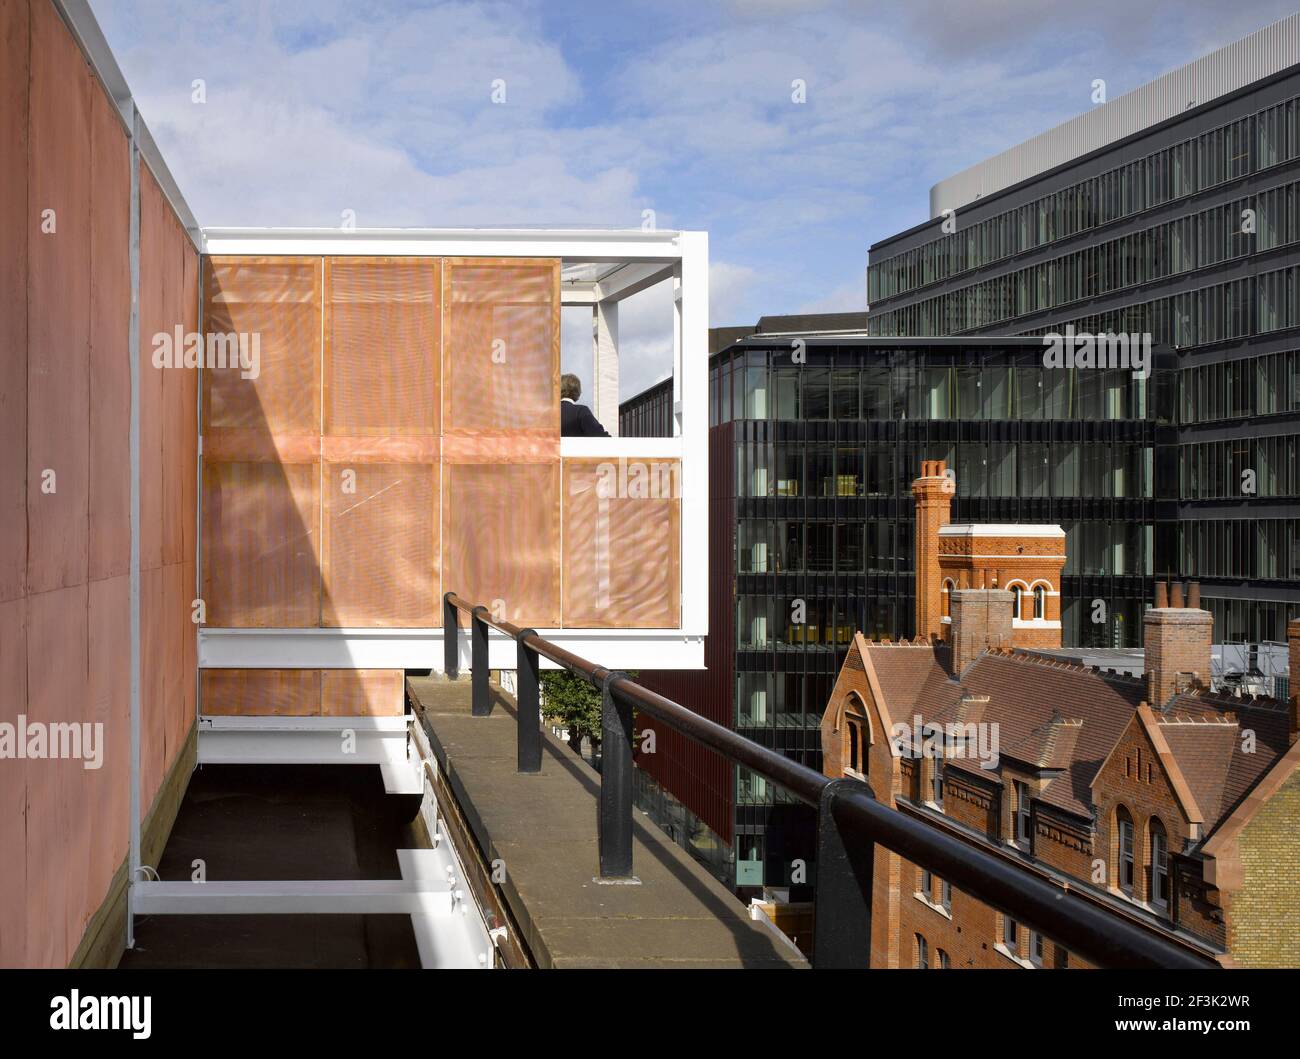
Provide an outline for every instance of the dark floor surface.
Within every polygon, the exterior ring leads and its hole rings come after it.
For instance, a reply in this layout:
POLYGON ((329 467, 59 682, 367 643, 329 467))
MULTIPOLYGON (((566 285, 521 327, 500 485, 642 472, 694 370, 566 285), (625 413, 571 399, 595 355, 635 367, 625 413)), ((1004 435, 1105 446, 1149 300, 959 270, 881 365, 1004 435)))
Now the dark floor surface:
MULTIPOLYGON (((190 880, 196 860, 202 860, 209 880, 317 880, 401 878, 395 850, 412 846, 406 827, 418 808, 418 799, 385 794, 379 767, 207 765, 195 771, 157 872, 162 880, 190 880)), ((137 916, 136 948, 122 957, 121 968, 419 968, 419 960, 409 915, 335 915, 183 916, 137 916)))

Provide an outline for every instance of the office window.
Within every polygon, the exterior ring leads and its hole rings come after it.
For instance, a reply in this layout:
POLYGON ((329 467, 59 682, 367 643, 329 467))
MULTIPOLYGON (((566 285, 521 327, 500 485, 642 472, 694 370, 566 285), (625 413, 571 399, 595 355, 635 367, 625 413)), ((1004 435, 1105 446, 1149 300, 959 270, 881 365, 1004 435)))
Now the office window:
POLYGON ((920 869, 919 891, 928 901, 932 898, 934 878, 932 872, 927 869, 920 869))
POLYGON ((916 951, 916 969, 929 969, 929 962, 928 945, 925 938, 918 933, 914 935, 916 951))
POLYGON ((1153 819, 1151 823, 1151 904, 1164 910, 1169 904, 1169 880, 1167 836, 1163 826, 1159 820, 1153 819))
POLYGON ((1005 948, 1014 955, 1018 955, 1018 925, 1015 920, 1003 914, 1002 918, 1002 942, 1005 948))
POLYGON ((948 953, 942 949, 936 949, 936 969, 950 969, 950 959, 948 953))
POLYGON ((943 806, 943 778, 942 763, 939 758, 933 758, 931 762, 930 787, 930 801, 941 810, 943 806))
POLYGON ((941 904, 945 911, 951 912, 952 902, 952 890, 951 885, 947 880, 942 880, 940 888, 941 894, 941 904))
POLYGON ((1039 585, 1034 588, 1034 620, 1045 620, 1045 590, 1043 586, 1039 585))

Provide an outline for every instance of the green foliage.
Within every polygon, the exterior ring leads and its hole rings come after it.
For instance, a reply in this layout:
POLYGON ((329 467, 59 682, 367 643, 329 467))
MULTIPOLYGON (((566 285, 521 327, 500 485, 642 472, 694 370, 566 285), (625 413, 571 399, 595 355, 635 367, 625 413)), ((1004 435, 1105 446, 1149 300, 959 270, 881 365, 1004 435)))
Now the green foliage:
POLYGON ((547 719, 569 730, 572 737, 587 738, 597 744, 601 738, 601 693, 584 680, 564 670, 543 670, 540 675, 542 687, 542 712, 547 719))
MULTIPOLYGON (((545 719, 569 730, 572 749, 579 753, 582 739, 588 739, 596 750, 602 738, 601 711, 601 692, 581 678, 563 670, 544 670, 540 672, 542 699, 542 712, 545 719)), ((628 674, 635 679, 636 672, 628 674)))

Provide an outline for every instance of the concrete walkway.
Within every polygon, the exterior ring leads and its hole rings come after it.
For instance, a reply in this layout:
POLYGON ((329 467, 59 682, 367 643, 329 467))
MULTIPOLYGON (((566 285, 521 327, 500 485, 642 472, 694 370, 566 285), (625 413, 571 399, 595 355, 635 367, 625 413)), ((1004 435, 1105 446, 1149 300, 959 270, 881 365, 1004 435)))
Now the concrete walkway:
POLYGON ((453 683, 440 677, 407 678, 408 695, 452 792, 487 864, 500 858, 507 874, 499 890, 524 936, 524 942, 539 967, 663 968, 674 967, 807 967, 799 952, 751 919, 741 902, 639 811, 634 814, 634 869, 641 885, 599 884, 597 829, 599 775, 545 729, 541 774, 517 774, 515 702, 493 684, 493 709, 490 717, 472 718, 469 675, 453 683))

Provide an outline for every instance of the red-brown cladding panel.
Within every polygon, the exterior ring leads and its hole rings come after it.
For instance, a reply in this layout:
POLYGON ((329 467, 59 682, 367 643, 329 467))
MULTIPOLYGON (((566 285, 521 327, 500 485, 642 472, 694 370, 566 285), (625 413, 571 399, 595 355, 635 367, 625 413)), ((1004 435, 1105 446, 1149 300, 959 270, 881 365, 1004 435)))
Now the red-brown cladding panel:
POLYGON ((204 714, 218 716, 315 716, 320 714, 321 696, 320 670, 206 669, 201 672, 201 690, 204 714))
MULTIPOLYGON (((4 851, 0 859, 0 967, 20 967, 26 965, 26 939, 28 919, 26 815, 27 809, 27 760, 14 758, 5 760, 0 770, 0 850, 4 851)), ((27 599, 19 599, 0 602, 0 686, 6 690, 0 696, 0 723, 17 724, 18 715, 27 713, 27 648, 26 643, 27 599)))
POLYGON ((36 593, 86 582, 88 570, 90 226, 90 112, 91 72, 51 4, 31 5, 31 48, 28 204, 27 225, 30 275, 28 289, 28 592, 36 593))
MULTIPOLYGON (((27 554, 27 390, 28 358, 27 342, 28 230, 28 59, 29 29, 28 6, 24 3, 0 3, 0 144, 6 145, 0 152, 0 230, 11 234, 0 257, 0 542, 0 602, 20 598, 25 594, 27 554)), ((14 962, 3 959, 8 947, 0 945, 0 965, 13 966, 14 962)), ((0 905, 6 896, 0 890, 0 905)))
POLYGON ((321 671, 321 713, 325 716, 400 716, 405 710, 403 670, 357 670, 329 669, 321 671))
POLYGON ((94 581, 127 573, 130 560, 130 366, 129 333, 131 297, 129 251, 130 199, 130 152, 125 133, 109 98, 97 87, 91 94, 91 126, 94 181, 91 186, 90 425, 89 532, 89 578, 94 581))

